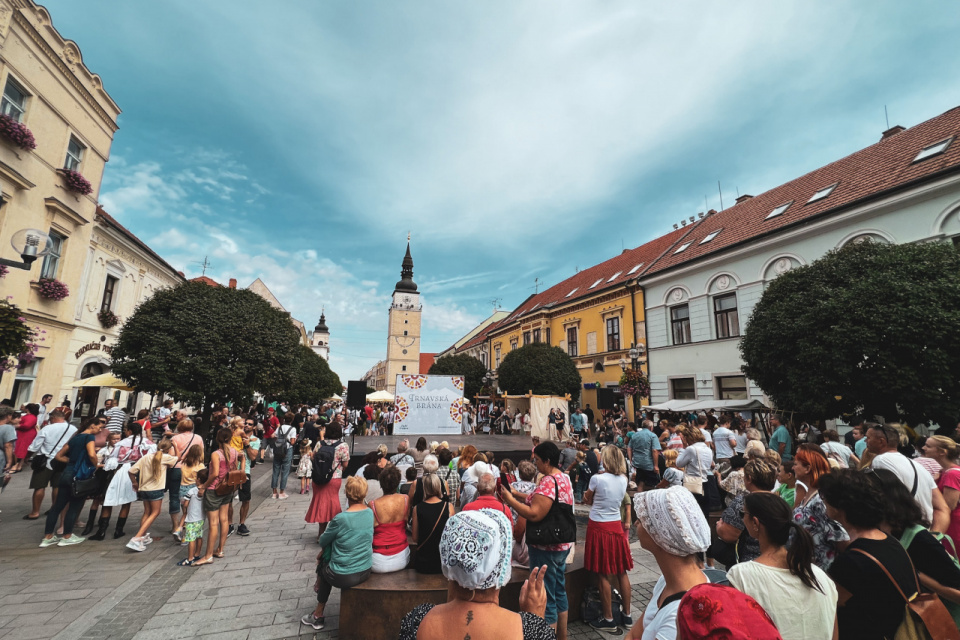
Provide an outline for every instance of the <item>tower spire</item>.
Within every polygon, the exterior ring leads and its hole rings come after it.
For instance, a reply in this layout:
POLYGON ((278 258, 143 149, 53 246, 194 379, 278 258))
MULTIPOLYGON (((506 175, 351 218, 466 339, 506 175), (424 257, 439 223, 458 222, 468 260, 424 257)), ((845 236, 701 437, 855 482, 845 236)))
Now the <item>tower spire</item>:
POLYGON ((402 262, 401 276, 401 280, 396 283, 395 291, 417 292, 417 286, 413 279, 413 270, 414 264, 411 253, 410 246, 410 235, 408 232, 408 240, 405 255, 402 262))

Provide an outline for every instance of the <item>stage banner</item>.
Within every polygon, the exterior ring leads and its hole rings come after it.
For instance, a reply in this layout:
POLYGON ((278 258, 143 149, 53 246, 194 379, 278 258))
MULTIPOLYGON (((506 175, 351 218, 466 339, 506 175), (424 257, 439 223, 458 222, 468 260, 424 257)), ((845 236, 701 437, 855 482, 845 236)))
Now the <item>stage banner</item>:
POLYGON ((398 374, 395 393, 396 414, 393 431, 395 435, 459 435, 461 431, 464 381, 464 376, 410 375, 398 374))

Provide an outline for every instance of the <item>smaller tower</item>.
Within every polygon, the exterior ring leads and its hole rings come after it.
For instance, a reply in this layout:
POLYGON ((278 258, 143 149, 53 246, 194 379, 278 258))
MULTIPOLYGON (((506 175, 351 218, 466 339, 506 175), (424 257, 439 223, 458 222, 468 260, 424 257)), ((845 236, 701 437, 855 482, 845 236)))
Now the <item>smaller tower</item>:
POLYGON ((325 321, 325 316, 323 308, 318 324, 315 326, 312 338, 311 347, 318 355, 329 362, 329 341, 330 333, 325 321))

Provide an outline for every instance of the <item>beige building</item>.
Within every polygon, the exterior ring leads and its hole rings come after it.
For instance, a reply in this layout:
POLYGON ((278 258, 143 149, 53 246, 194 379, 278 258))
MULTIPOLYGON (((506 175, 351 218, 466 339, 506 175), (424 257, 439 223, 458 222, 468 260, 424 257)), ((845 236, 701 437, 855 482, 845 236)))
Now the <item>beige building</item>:
POLYGON ((84 65, 78 45, 58 34, 46 9, 29 0, 0 0, 0 121, 0 188, 3 202, 0 212, 0 258, 19 260, 9 243, 16 232, 32 228, 51 235, 50 253, 34 263, 29 271, 14 269, 0 281, 0 294, 11 297, 31 324, 46 332, 35 361, 0 378, 0 398, 12 398, 15 404, 39 400, 43 394, 63 391, 64 362, 76 360, 71 349, 76 322, 77 300, 82 288, 84 266, 88 255, 103 172, 108 159, 120 109, 105 91, 101 79, 84 65), (69 288, 70 296, 58 301, 42 297, 35 282, 41 277, 58 279, 69 288), (90 185, 90 194, 74 191, 64 169, 80 173, 90 185))
POLYGON ((74 328, 62 369, 63 378, 57 400, 68 397, 75 408, 74 416, 79 419, 92 415, 109 398, 116 400, 121 407, 128 407, 135 411, 150 406, 150 394, 134 394, 109 388, 95 387, 73 388, 75 382, 111 371, 110 353, 124 321, 132 315, 137 305, 154 295, 158 290, 175 286, 184 281, 184 277, 143 242, 99 207, 94 221, 81 284, 75 296, 74 328))
MULTIPOLYGON (((266 300, 273 307, 284 312, 289 313, 272 292, 259 277, 254 282, 249 285, 247 289, 256 293, 266 300)), ((290 316, 291 321, 297 330, 300 337, 301 344, 305 346, 312 346, 305 326, 303 322, 290 316)), ((230 285, 232 288, 236 288, 236 280, 231 278, 230 285)))
POLYGON ((368 371, 363 377, 366 382, 367 386, 379 391, 384 391, 387 389, 386 382, 386 360, 380 360, 372 367, 368 371))
POLYGON ((421 339, 421 306, 417 286, 413 280, 413 261, 408 238, 406 253, 402 263, 401 280, 396 284, 389 313, 388 326, 388 341, 385 368, 385 388, 391 394, 395 392, 397 374, 419 374, 421 339))

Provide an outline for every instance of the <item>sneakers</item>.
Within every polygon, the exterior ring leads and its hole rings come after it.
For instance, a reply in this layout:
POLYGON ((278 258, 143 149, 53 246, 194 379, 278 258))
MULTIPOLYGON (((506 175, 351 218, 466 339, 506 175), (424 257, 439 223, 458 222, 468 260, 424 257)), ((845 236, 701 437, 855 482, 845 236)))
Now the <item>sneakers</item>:
POLYGON ((44 548, 55 545, 59 543, 61 539, 57 535, 53 535, 50 539, 44 538, 41 542, 39 546, 40 548, 44 548))
POLYGON ((236 531, 236 527, 233 524, 229 525, 227 535, 228 537, 232 535, 236 531))
POLYGON ((289 497, 288 495, 284 493, 280 493, 278 496, 278 499, 283 500, 287 499, 289 497))
POLYGON ((623 630, 627 632, 633 627, 634 623, 633 619, 630 615, 621 614, 621 620, 620 625, 623 630))
POLYGON ((303 616, 300 620, 301 624, 312 627, 315 630, 319 630, 323 629, 325 625, 325 621, 324 617, 316 618, 312 613, 308 613, 303 616))
POLYGON ((62 547, 70 546, 79 544, 85 541, 85 538, 81 537, 77 535, 73 535, 68 538, 63 538, 58 542, 57 546, 62 547))
POLYGON ((141 538, 140 539, 141 543, 145 545, 150 544, 154 541, 153 540, 149 532, 146 534, 141 538))
POLYGON ((237 528, 237 533, 241 536, 245 536, 249 535, 250 531, 249 530, 246 526, 245 524, 240 524, 237 528))
POLYGON ((172 532, 172 535, 177 542, 180 543, 182 542, 183 535, 181 530, 176 530, 172 532))
POLYGON ((142 539, 136 538, 132 538, 125 546, 130 549, 134 551, 141 552, 145 551, 146 547, 142 539))
POLYGON ((618 631, 619 627, 614 620, 607 620, 602 617, 600 617, 595 620, 589 622, 589 625, 594 628, 601 631, 618 631))

